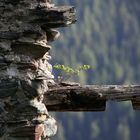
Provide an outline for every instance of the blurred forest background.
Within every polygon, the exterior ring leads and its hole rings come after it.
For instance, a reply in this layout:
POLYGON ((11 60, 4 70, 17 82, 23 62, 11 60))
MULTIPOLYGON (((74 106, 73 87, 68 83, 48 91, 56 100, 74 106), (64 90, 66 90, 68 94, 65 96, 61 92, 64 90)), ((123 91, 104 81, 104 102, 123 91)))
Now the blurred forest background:
MULTIPOLYGON (((74 81, 78 81, 83 84, 140 84, 140 0, 54 0, 55 3, 60 5, 74 5, 77 10, 77 23, 71 26, 60 30, 62 36, 59 40, 52 44, 54 46, 52 52, 53 57, 52 62, 54 64, 63 64, 74 67, 85 64, 91 65, 91 69, 85 72, 82 72, 79 77, 75 77, 74 81)), ((133 111, 132 107, 130 102, 119 103, 109 102, 105 112, 91 112, 83 113, 85 112, 57 113, 53 113, 56 117, 59 123, 59 133, 51 140, 140 140, 140 111, 133 111)), ((59 74, 55 70, 56 78, 59 74)))

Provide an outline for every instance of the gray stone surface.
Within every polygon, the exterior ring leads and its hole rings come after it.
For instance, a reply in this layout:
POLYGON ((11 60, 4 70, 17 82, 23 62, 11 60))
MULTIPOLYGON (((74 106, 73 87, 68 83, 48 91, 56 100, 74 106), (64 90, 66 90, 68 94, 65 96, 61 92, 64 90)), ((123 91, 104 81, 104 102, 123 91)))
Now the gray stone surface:
POLYGON ((0 140, 39 140, 47 138, 56 134, 57 129, 57 125, 55 120, 49 114, 46 107, 42 102, 45 94, 48 90, 48 84, 55 84, 54 79, 52 72, 52 65, 48 62, 51 58, 48 51, 51 49, 49 42, 57 39, 61 35, 58 31, 51 28, 56 28, 66 26, 75 22, 75 11, 73 7, 68 6, 64 6, 56 7, 54 4, 47 0, 1 0, 0 3, 0 65, 0 140))

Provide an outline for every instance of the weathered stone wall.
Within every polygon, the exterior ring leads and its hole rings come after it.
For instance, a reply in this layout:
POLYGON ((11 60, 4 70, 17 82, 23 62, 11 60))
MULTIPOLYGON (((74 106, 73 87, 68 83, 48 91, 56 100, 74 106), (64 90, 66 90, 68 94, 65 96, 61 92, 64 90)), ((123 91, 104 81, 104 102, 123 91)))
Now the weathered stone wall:
POLYGON ((45 106, 42 102, 44 97, 44 93, 48 91, 48 84, 55 84, 52 73, 52 65, 48 62, 51 58, 48 51, 52 48, 48 43, 55 40, 59 37, 60 33, 52 28, 56 28, 69 25, 75 21, 75 12, 73 7, 65 6, 56 7, 55 5, 46 0, 1 0, 0 3, 0 69, 0 134, 1 140, 40 140, 44 138, 48 138, 56 133, 57 129, 56 121, 50 116, 45 106))

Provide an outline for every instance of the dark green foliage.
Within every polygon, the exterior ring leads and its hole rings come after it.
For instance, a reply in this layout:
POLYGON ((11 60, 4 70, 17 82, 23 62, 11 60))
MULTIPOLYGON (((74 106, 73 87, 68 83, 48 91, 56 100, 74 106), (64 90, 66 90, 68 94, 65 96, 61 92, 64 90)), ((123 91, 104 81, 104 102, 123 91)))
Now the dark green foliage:
MULTIPOLYGON (((76 6, 77 10, 77 16, 78 22, 71 27, 67 28, 61 31, 63 36, 60 41, 57 41, 53 49, 54 59, 54 63, 60 63, 66 65, 75 66, 79 65, 88 64, 95 69, 89 69, 88 73, 82 72, 79 78, 75 79, 85 84, 140 84, 140 16, 140 0, 134 0, 133 1, 127 0, 68 0, 58 1, 58 3, 64 4, 67 3, 76 6)), ((61 113, 56 115, 62 123, 63 132, 64 136, 61 136, 61 140, 106 140, 136 140, 140 139, 140 128, 139 124, 140 118, 140 113, 133 111, 130 103, 127 102, 122 104, 117 104, 109 103, 109 107, 108 107, 106 112, 102 113, 61 113)))

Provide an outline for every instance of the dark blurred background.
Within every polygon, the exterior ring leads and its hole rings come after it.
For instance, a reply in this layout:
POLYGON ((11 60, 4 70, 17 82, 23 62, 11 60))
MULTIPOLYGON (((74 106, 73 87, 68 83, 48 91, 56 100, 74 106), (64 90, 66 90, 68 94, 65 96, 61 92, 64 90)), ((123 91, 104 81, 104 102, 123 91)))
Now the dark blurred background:
MULTIPOLYGON (((77 20, 78 20, 76 24, 59 30, 61 33, 61 37, 59 40, 52 44, 54 46, 52 52, 53 59, 52 60, 52 64, 64 64, 68 66, 77 67, 77 66, 86 64, 91 65, 91 69, 87 71, 81 72, 79 76, 74 77, 73 80, 84 84, 140 84, 140 0, 60 0, 54 0, 55 3, 61 5, 74 5, 77 10, 77 20)), ((58 134, 51 140, 140 140, 140 111, 133 111, 131 104, 131 102, 116 103, 114 102, 108 102, 107 107, 105 112, 73 112, 69 113, 65 112, 61 113, 53 113, 58 121, 59 123, 59 127, 58 134)), ((60 74, 56 71, 54 71, 56 77, 60 74)))

